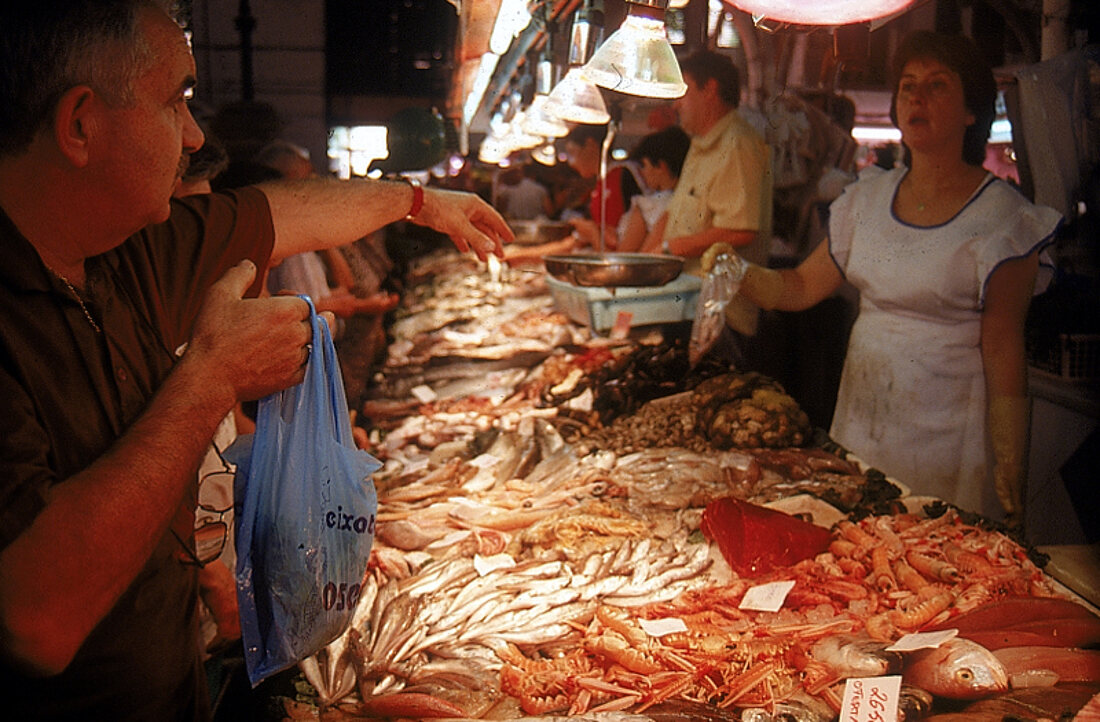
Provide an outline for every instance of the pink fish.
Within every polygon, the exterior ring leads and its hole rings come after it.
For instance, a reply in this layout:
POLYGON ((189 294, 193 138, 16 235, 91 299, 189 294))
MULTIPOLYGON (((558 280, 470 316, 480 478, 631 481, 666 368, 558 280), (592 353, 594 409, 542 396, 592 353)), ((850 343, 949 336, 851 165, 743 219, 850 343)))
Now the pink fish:
POLYGON ((954 638, 933 649, 919 650, 907 655, 903 675, 904 682, 925 690, 938 697, 961 700, 980 699, 1009 688, 1009 680, 1003 664, 985 647, 964 638, 954 638))
POLYGON ((992 652, 1004 666, 1013 686, 1022 686, 1015 681, 1017 677, 1024 679, 1039 672, 1049 672, 1057 682, 1100 682, 1100 650, 1064 648, 1041 646, 1020 646, 1003 648, 992 652))

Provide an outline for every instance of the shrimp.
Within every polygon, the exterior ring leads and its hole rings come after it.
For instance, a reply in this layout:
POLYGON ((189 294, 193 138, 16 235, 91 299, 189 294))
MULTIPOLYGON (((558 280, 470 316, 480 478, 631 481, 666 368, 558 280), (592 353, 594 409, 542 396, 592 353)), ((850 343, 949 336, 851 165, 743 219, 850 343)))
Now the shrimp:
POLYGON ((885 546, 879 546, 873 547, 871 555, 872 565, 871 580, 874 587, 880 592, 886 593, 897 589, 898 585, 891 568, 887 550, 885 546))
POLYGON ((933 585, 903 559, 899 558, 893 562, 893 568, 896 579, 906 588, 915 593, 919 593, 933 585))
POLYGON ((904 610, 896 609, 889 612, 891 622, 898 628, 904 630, 910 630, 917 629, 929 622, 939 614, 950 607, 955 598, 951 592, 944 591, 928 599, 913 605, 904 610))
POLYGON ((911 566, 926 577, 935 580, 952 583, 960 581, 962 576, 957 568, 945 561, 919 552, 909 551, 906 555, 906 559, 911 566))

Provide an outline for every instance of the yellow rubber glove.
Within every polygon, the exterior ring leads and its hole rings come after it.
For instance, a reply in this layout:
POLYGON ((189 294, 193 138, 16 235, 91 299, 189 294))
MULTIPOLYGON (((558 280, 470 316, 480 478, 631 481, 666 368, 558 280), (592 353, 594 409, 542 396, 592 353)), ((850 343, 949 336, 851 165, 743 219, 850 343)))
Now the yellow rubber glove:
POLYGON ((704 273, 709 273, 714 267, 717 258, 721 255, 734 253, 733 246, 728 243, 722 242, 712 244, 701 256, 701 267, 704 273))
POLYGON ((993 474, 996 493, 1012 524, 1022 522, 1023 507, 1022 496, 1026 470, 1026 464, 1029 435, 1029 401, 1027 397, 995 395, 989 399, 989 426, 994 456, 993 474))
POLYGON ((720 256, 727 255, 739 261, 739 271, 736 275, 739 286, 739 294, 757 306, 766 310, 775 309, 786 285, 783 278, 778 271, 747 262, 736 253, 729 243, 720 242, 710 245, 701 258, 701 266, 704 272, 709 273, 714 267, 720 256))

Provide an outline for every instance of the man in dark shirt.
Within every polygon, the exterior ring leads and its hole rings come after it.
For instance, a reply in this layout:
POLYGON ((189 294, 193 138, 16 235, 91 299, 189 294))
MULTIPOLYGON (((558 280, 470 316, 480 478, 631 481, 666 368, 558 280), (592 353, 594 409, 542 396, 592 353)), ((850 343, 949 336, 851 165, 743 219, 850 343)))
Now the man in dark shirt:
POLYGON ((451 236, 459 250, 499 255, 512 234, 497 213, 475 196, 388 182, 301 181, 170 201, 186 157, 204 142, 186 103, 196 74, 186 38, 165 10, 150 0, 8 0, 0 5, 0 317, 0 583, 0 686, 4 687, 5 715, 15 719, 148 720, 203 719, 209 716, 198 659, 194 567, 180 562, 194 523, 196 470, 222 417, 239 401, 253 400, 301 381, 310 339, 307 304, 297 297, 255 298, 257 269, 296 252, 345 244, 404 216, 451 236))

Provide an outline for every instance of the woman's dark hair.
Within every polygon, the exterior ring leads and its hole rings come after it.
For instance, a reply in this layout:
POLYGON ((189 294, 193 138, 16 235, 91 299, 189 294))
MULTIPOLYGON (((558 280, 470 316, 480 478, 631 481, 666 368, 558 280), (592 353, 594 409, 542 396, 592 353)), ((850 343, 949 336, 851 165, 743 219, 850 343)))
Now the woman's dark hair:
MULTIPOLYGON (((931 59, 941 63, 959 75, 962 85, 966 107, 976 121, 966 129, 963 144, 963 160, 970 165, 981 166, 985 159, 985 151, 992 123, 995 117, 996 85, 990 66, 971 39, 961 35, 951 35, 927 31, 915 31, 903 40, 893 59, 893 90, 890 109, 891 120, 897 125, 896 104, 900 78, 907 63, 915 59, 931 59)), ((906 147, 906 163, 909 155, 906 147)))
POLYGON ((717 82, 720 97, 728 105, 733 108, 737 108, 740 101, 740 75, 730 56, 712 50, 698 50, 680 62, 681 72, 690 75, 698 86, 704 85, 708 80, 713 79, 717 82))
POLYGON ((567 135, 563 137, 563 142, 570 142, 583 147, 589 139, 593 140, 598 146, 601 146, 606 136, 608 129, 607 124, 577 124, 571 128, 567 135))
POLYGON ((687 133, 678 126, 671 126, 662 130, 647 135, 642 138, 632 152, 631 157, 636 160, 648 159, 654 166, 660 161, 664 161, 673 175, 677 177, 680 175, 685 157, 689 149, 691 140, 687 133))

